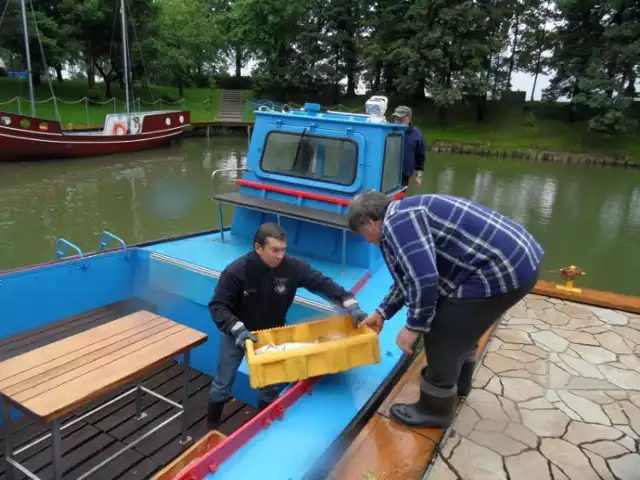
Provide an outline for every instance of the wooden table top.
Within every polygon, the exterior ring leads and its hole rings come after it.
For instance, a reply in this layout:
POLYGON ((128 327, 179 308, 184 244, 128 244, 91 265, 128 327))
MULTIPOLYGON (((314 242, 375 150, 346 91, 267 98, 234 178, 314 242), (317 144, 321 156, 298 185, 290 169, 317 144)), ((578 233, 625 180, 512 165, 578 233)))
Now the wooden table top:
POLYGON ((15 403, 27 409, 47 423, 151 370, 166 361, 207 341, 207 335, 198 331, 147 311, 142 310, 111 322, 14 357, 0 363, 0 393, 15 403))

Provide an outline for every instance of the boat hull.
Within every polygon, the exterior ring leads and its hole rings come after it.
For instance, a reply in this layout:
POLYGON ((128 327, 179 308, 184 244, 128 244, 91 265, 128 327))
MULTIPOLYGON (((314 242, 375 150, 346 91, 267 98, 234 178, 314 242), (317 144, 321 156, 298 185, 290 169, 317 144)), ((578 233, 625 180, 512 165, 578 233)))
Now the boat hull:
POLYGON ((86 157, 136 152, 168 145, 180 138, 185 127, 189 125, 189 112, 182 111, 142 114, 142 125, 135 134, 125 135, 112 134, 112 125, 122 122, 117 118, 107 118, 104 130, 89 132, 63 132, 58 122, 4 113, 0 113, 1 119, 10 118, 10 126, 0 121, 0 161, 14 161, 39 160, 86 157))

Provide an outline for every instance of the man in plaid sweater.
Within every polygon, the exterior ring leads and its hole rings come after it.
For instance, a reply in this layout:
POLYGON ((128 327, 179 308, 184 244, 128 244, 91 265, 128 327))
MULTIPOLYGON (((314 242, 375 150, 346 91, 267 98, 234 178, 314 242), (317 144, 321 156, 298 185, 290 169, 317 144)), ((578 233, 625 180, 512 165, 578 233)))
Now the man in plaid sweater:
POLYGON ((414 404, 395 404, 390 411, 395 420, 408 425, 426 427, 447 427, 453 419, 458 396, 466 396, 470 390, 478 341, 486 330, 532 289, 537 280, 544 250, 522 226, 497 212, 470 200, 449 195, 419 195, 396 201, 381 193, 371 191, 360 195, 351 203, 347 217, 351 230, 362 235, 370 243, 379 245, 386 264, 394 280, 394 285, 374 313, 362 321, 379 332, 382 328, 384 321, 390 319, 404 306, 408 307, 407 325, 398 333, 397 344, 406 353, 412 353, 415 342, 422 334, 428 363, 422 371, 420 400, 414 404))

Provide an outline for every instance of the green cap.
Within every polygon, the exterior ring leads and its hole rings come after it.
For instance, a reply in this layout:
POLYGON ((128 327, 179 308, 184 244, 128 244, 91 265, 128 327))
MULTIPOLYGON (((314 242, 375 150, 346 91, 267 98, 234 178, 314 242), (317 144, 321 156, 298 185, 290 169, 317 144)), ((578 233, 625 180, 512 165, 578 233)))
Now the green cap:
POLYGON ((412 112, 410 108, 407 106, 397 106, 393 113, 393 117, 402 118, 407 117, 405 116, 410 116, 412 112))

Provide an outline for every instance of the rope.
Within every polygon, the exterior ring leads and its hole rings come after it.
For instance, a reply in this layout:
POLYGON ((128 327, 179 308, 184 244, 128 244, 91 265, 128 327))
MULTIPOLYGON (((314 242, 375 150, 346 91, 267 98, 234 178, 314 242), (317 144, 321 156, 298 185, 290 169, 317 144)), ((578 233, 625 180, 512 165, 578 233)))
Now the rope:
MULTIPOLYGON (((135 27, 135 23, 131 20, 131 25, 133 30, 134 36, 137 43, 144 74, 145 78, 145 83, 147 83, 147 89, 152 100, 152 105, 155 104, 155 100, 153 94, 149 85, 146 79, 148 78, 148 74, 140 46, 140 42, 137 35, 137 31, 135 27)), ((134 18, 130 8, 129 4, 126 0, 122 0, 124 1, 129 13, 129 18, 133 19, 134 18)), ((133 84, 132 87, 133 90, 133 84)))
MULTIPOLYGON (((42 61, 44 65, 44 69, 47 76, 47 81, 49 88, 51 92, 54 105, 54 114, 58 122, 62 124, 61 120, 60 115, 56 101, 56 97, 51 82, 49 69, 47 64, 41 39, 37 23, 33 6, 31 0, 29 0, 29 4, 31 8, 32 17, 40 50, 42 57, 42 61)), ((44 103, 42 102, 35 102, 35 99, 33 103, 44 103)))

